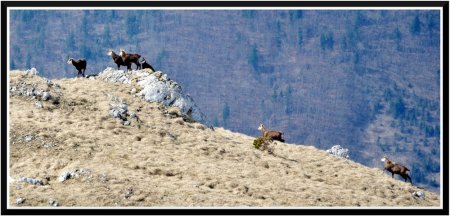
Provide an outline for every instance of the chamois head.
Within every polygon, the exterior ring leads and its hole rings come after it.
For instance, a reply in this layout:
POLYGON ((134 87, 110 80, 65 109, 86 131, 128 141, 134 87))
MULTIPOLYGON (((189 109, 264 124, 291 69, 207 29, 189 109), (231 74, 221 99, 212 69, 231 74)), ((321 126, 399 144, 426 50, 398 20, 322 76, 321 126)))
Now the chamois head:
POLYGON ((126 54, 124 53, 126 53, 124 49, 120 49, 119 55, 122 56, 126 54))
POLYGON ((388 158, 387 156, 383 156, 381 159, 382 162, 384 162, 389 159, 388 158))
POLYGON ((68 62, 68 64, 72 64, 72 60, 74 60, 72 58, 68 58, 67 64, 68 62))
POLYGON ((258 128, 258 130, 263 130, 264 126, 261 122, 258 128))
POLYGON ((109 49, 107 54, 108 56, 112 56, 113 51, 111 50, 113 49, 109 49))

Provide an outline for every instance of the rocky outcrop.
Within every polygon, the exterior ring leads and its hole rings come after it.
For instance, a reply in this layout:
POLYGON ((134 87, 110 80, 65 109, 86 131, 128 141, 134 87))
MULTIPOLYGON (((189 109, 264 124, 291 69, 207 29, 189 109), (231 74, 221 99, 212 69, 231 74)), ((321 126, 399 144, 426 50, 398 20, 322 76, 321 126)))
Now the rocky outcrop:
POLYGON ((14 80, 10 82, 10 86, 9 91, 11 96, 15 96, 26 97, 30 98, 35 101, 35 106, 40 109, 44 108, 43 100, 52 104, 59 104, 60 97, 62 96, 61 89, 60 85, 38 75, 40 73, 34 68, 28 70, 24 73, 20 71, 16 71, 15 73, 20 73, 19 75, 24 79, 18 79, 21 81, 16 81, 14 80), (28 78, 33 79, 31 78, 35 77, 40 81, 38 82, 28 80, 28 78))
POLYGON ((152 72, 154 71, 148 69, 128 71, 120 70, 116 70, 110 67, 98 74, 98 78, 106 81, 120 83, 130 85, 131 89, 131 93, 149 102, 156 102, 167 106, 178 107, 182 113, 196 121, 204 124, 210 126, 206 119, 204 114, 200 110, 195 103, 193 99, 182 91, 182 87, 176 82, 170 79, 167 74, 165 74, 160 71, 152 72))
POLYGON ((336 156, 336 157, 340 157, 348 159, 349 157, 348 153, 348 149, 346 149, 340 146, 340 145, 336 145, 334 146, 330 149, 326 150, 326 152, 327 152, 336 156))

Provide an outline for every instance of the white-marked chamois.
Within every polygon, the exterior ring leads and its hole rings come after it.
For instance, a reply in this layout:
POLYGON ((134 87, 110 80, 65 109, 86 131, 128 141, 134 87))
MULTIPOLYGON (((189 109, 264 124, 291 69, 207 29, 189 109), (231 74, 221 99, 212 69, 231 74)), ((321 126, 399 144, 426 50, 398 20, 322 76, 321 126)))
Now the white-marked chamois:
POLYGON ((75 66, 75 67, 78 71, 77 77, 81 74, 84 78, 85 76, 85 72, 87 64, 87 63, 85 59, 78 59, 69 58, 67 62, 69 64, 71 64, 75 66))

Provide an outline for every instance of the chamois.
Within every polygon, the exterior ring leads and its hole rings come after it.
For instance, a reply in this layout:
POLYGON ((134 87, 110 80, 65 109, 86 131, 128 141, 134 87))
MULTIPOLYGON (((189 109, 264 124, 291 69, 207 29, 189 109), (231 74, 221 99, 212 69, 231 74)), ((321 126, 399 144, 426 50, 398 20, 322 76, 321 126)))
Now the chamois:
POLYGON ((258 128, 262 133, 262 136, 273 140, 277 140, 281 142, 285 142, 286 141, 282 138, 283 132, 278 131, 274 131, 266 129, 262 123, 261 122, 258 128))
POLYGON ((148 68, 155 72, 155 69, 149 64, 147 62, 144 57, 143 59, 142 57, 142 61, 140 61, 142 68, 143 69, 148 68))
POLYGON ((75 66, 75 67, 78 71, 77 77, 81 74, 84 78, 85 76, 85 72, 87 63, 85 59, 81 59, 77 60, 78 59, 69 58, 67 62, 69 64, 71 64, 75 66))
POLYGON ((117 65, 119 71, 121 65, 122 66, 127 66, 127 69, 130 68, 131 63, 128 64, 128 65, 124 63, 124 62, 121 57, 122 56, 117 55, 112 49, 109 49, 108 53, 106 54, 112 57, 113 60, 117 65))
POLYGON ((120 55, 124 63, 127 64, 127 69, 130 70, 131 70, 131 63, 132 63, 136 64, 137 68, 137 69, 141 69, 141 65, 139 61, 139 58, 142 56, 138 54, 129 54, 124 51, 126 50, 120 49, 119 55, 120 55))
POLYGON ((406 183, 408 178, 409 179, 412 185, 412 181, 411 178, 407 173, 407 171, 411 171, 408 168, 402 165, 396 163, 390 160, 385 156, 380 160, 383 162, 384 162, 384 170, 386 170, 388 171, 392 174, 392 178, 394 178, 394 174, 397 174, 403 177, 405 181, 406 183))

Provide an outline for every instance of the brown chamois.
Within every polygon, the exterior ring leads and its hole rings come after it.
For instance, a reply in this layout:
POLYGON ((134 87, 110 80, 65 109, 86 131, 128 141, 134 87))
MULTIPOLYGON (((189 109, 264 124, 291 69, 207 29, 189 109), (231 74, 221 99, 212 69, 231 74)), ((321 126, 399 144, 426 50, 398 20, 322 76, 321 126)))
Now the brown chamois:
MULTIPOLYGON (((108 53, 106 54, 112 57, 113 61, 117 64, 118 70, 120 70, 120 66, 127 66, 127 68, 130 68, 130 66, 124 63, 124 62, 121 57, 122 56, 117 55, 112 49, 109 49, 108 53)), ((130 62, 129 64, 131 64, 130 62)))
POLYGON ((262 136, 266 138, 268 138, 272 140, 277 140, 281 142, 285 142, 286 141, 282 138, 283 132, 270 130, 266 129, 262 123, 259 124, 258 131, 259 129, 262 133, 262 136))
POLYGON ((124 51, 126 50, 120 49, 119 55, 120 55, 124 63, 127 64, 127 69, 130 70, 131 70, 131 63, 132 63, 136 64, 137 68, 137 69, 141 69, 141 65, 139 61, 139 58, 142 56, 138 54, 129 54, 124 51))
POLYGON ((390 160, 385 156, 380 160, 383 162, 384 162, 384 170, 385 170, 389 171, 392 175, 392 178, 394 178, 394 174, 397 174, 403 177, 405 181, 406 183, 408 178, 409 179, 412 185, 412 182, 411 177, 406 173, 409 171, 410 171, 407 167, 400 164, 396 164, 396 163, 390 160))
POLYGON ((69 64, 71 64, 75 66, 75 67, 78 71, 77 77, 81 74, 84 78, 85 76, 85 72, 87 63, 85 59, 81 59, 77 60, 78 59, 69 58, 67 62, 69 64))

